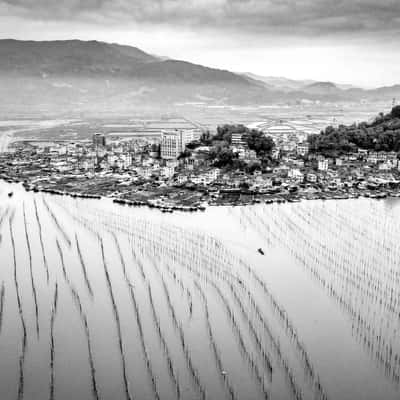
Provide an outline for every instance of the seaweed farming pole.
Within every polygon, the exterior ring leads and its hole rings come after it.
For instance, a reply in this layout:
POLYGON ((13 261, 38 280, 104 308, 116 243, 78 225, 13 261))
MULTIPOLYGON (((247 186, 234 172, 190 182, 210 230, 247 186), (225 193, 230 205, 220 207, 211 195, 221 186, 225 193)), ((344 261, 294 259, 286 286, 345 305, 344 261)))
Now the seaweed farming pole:
POLYGON ((5 297, 5 289, 4 280, 2 283, 0 295, 0 333, 1 335, 2 327, 3 316, 5 297))
POLYGON ((63 251, 61 246, 56 239, 57 246, 61 261, 64 278, 70 290, 72 296, 78 309, 85 333, 87 344, 88 350, 89 366, 91 375, 92 393, 95 400, 99 400, 99 392, 98 392, 96 376, 94 362, 93 354, 91 346, 91 340, 90 335, 89 328, 86 315, 83 310, 82 304, 78 292, 74 288, 70 280, 67 275, 66 270, 63 251))
POLYGON ((132 285, 130 285, 130 293, 132 301, 134 306, 137 325, 138 326, 139 334, 142 350, 145 360, 147 370, 151 380, 154 395, 156 400, 161 400, 158 392, 156 379, 152 368, 151 361, 149 357, 146 345, 144 339, 144 335, 139 308, 136 299, 132 285))
POLYGON ((85 333, 87 344, 88 350, 89 366, 91 375, 92 393, 95 400, 99 400, 99 392, 98 392, 96 376, 94 363, 93 354, 91 346, 91 340, 90 335, 89 328, 86 315, 83 310, 82 304, 78 293, 73 286, 70 280, 67 275, 66 270, 63 251, 58 239, 56 239, 57 246, 61 262, 64 278, 68 286, 71 293, 73 299, 78 309, 79 315, 81 319, 85 333))
POLYGON ((9 212, 10 208, 9 205, 1 215, 0 218, 0 230, 9 212))
MULTIPOLYGON (((126 265, 119 242, 117 236, 113 233, 112 233, 117 249, 122 267, 125 282, 130 293, 132 304, 133 304, 136 321, 139 333, 140 342, 148 374, 150 378, 154 396, 156 400, 160 400, 160 396, 158 391, 156 378, 154 374, 151 362, 144 339, 144 337, 141 319, 140 312, 136 299, 134 292, 133 286, 131 283, 127 274, 126 265)), ((180 394, 180 390, 176 393, 180 394)))
POLYGON ((165 296, 167 300, 167 304, 170 312, 174 327, 178 334, 183 352, 185 356, 186 361, 191 377, 199 392, 202 400, 207 399, 205 387, 201 382, 197 369, 194 367, 192 359, 187 342, 185 338, 182 326, 178 323, 174 307, 173 307, 169 292, 163 276, 161 275, 162 279, 162 283, 164 291, 165 296))
MULTIPOLYGON (((206 275, 203 275, 191 266, 187 264, 183 264, 184 268, 191 272, 199 279, 203 279, 215 289, 223 304, 232 328, 234 336, 237 340, 240 353, 243 359, 248 365, 250 373, 255 380, 264 398, 268 398, 269 394, 267 388, 265 387, 265 383, 261 373, 255 361, 250 354, 246 347, 242 332, 236 319, 233 311, 230 307, 227 300, 222 293, 220 289, 211 278, 206 275)), ((174 310, 170 301, 169 294, 167 297, 167 303, 172 314, 172 317, 175 327, 180 328, 176 320, 174 310)), ((167 289, 164 278, 154 262, 153 266, 159 274, 163 283, 164 291, 167 291, 167 289)), ((170 268, 169 273, 173 272, 170 268)))
MULTIPOLYGON (((250 289, 247 293, 248 296, 256 316, 261 323, 265 331, 268 335, 278 358, 284 370, 291 389, 294 397, 297 400, 302 400, 303 397, 300 389, 298 386, 292 371, 287 360, 284 357, 281 351, 279 340, 273 337, 270 330, 268 325, 259 307, 252 296, 250 289)), ((245 318, 248 316, 244 308, 239 305, 240 301, 239 297, 234 289, 232 284, 229 284, 229 286, 236 302, 237 302, 245 318)))
POLYGON ((167 361, 170 376, 176 390, 177 400, 181 399, 181 391, 176 371, 174 367, 173 363, 167 343, 162 332, 160 324, 160 320, 157 314, 153 299, 150 283, 148 283, 148 291, 153 318, 159 338, 163 348, 167 361))
MULTIPOLYGON (((305 347, 300 340, 298 333, 284 308, 279 304, 269 290, 265 282, 248 266, 247 266, 250 273, 263 290, 275 313, 279 316, 279 320, 281 324, 289 334, 290 339, 294 342, 295 347, 301 358, 304 364, 306 373, 313 384, 315 389, 318 393, 318 397, 325 400, 327 399, 327 395, 320 381, 320 378, 315 368, 312 363, 307 351, 305 347)), ((248 295, 251 296, 251 292, 247 288, 248 295)), ((241 284, 243 290, 245 285, 241 284)))
POLYGON ((239 308, 248 326, 250 332, 258 349, 259 354, 263 360, 264 365, 268 372, 271 380, 273 370, 272 363, 271 363, 269 354, 262 344, 262 341, 255 328, 251 320, 242 303, 240 298, 237 294, 232 284, 230 282, 228 285, 233 297, 239 308))
POLYGON ((101 237, 99 237, 104 270, 106 278, 109 293, 112 305, 115 320, 117 331, 119 348, 120 352, 123 374, 123 378, 125 390, 126 400, 133 400, 133 397, 130 392, 129 388, 129 384, 127 375, 125 354, 124 352, 123 345, 121 328, 119 314, 115 299, 106 261, 103 241, 101 237))
POLYGON ((55 358, 55 351, 54 328, 57 309, 58 299, 58 285, 56 281, 52 308, 50 326, 50 385, 49 390, 50 388, 49 400, 54 400, 55 382, 55 370, 54 366, 55 358))
POLYGON ((33 268, 32 253, 28 230, 27 225, 26 212, 25 203, 23 203, 23 213, 24 223, 25 237, 28 251, 30 276, 32 290, 34 302, 35 309, 36 325, 36 330, 37 336, 39 339, 39 313, 38 308, 37 291, 35 285, 33 273, 33 268))
POLYGON ((39 215, 36 198, 35 197, 34 201, 36 220, 38 225, 39 231, 39 237, 41 248, 43 262, 46 272, 47 283, 49 283, 49 271, 48 264, 45 252, 44 244, 43 239, 42 227, 39 215))
MULTIPOLYGON (((199 271, 195 269, 191 266, 185 263, 183 264, 184 268, 195 275, 199 279, 203 279, 213 287, 217 292, 222 301, 232 327, 234 335, 238 343, 240 353, 245 361, 248 365, 250 373, 255 380, 264 398, 268 398, 268 392, 265 387, 265 383, 261 373, 256 363, 248 351, 245 344, 242 333, 236 320, 234 313, 220 289, 215 283, 215 282, 206 275, 202 275, 199 271)), ((167 298, 167 304, 171 313, 174 326, 179 332, 180 326, 177 321, 175 314, 163 276, 155 263, 151 263, 160 276, 167 298)), ((170 268, 169 273, 173 272, 170 268)), ((191 360, 187 360, 188 364, 191 360)), ((184 353, 186 357, 188 354, 184 353)), ((192 380, 196 383, 195 379, 192 380)))
POLYGON ((84 327, 85 329, 87 340, 88 351, 89 357, 89 361, 91 373, 92 391, 93 395, 96 400, 100 400, 100 397, 97 385, 96 375, 96 371, 94 363, 93 352, 91 346, 91 341, 89 329, 86 315, 82 315, 84 327))
MULTIPOLYGON (((170 264, 165 264, 165 266, 167 270, 171 277, 175 282, 181 288, 182 294, 186 297, 188 305, 189 313, 190 317, 192 317, 193 311, 193 302, 192 295, 188 287, 184 285, 183 281, 179 278, 177 274, 169 265, 170 264)), ((156 265, 154 260, 152 260, 152 264, 153 266, 157 271, 160 276, 160 272, 157 266, 156 265)))
POLYGON ((88 277, 86 265, 84 261, 79 242, 77 235, 78 234, 75 234, 75 238, 78 254, 80 262, 82 269, 83 274, 86 285, 91 297, 93 298, 93 293, 91 285, 88 277))
POLYGON ((60 244, 58 240, 59 239, 56 239, 56 243, 58 252, 60 257, 62 270, 64 278, 67 284, 70 285, 70 281, 67 275, 65 264, 64 255, 60 244))
POLYGON ((218 370, 231 400, 235 400, 236 398, 234 390, 231 384, 227 374, 225 372, 219 352, 212 330, 209 314, 208 302, 203 290, 197 281, 194 283, 200 294, 204 308, 206 319, 206 324, 209 340, 212 350, 217 367, 218 370))
POLYGON ((24 391, 24 370, 25 356, 27 344, 27 334, 25 321, 22 308, 22 304, 17 275, 17 270, 16 249, 14 235, 13 227, 14 213, 9 217, 9 223, 10 235, 12 246, 13 255, 14 275, 14 280, 16 292, 18 309, 19 314, 21 322, 22 330, 22 344, 21 355, 19 358, 19 377, 18 392, 17 399, 19 400, 23 399, 24 391))
POLYGON ((235 317, 235 315, 228 302, 221 290, 215 283, 207 278, 206 281, 214 288, 218 295, 225 309, 228 318, 230 322, 233 333, 237 340, 240 352, 245 361, 247 362, 249 370, 254 377, 264 398, 268 398, 268 392, 265 387, 265 383, 261 373, 256 363, 252 357, 247 349, 243 336, 238 323, 235 317))
POLYGON ((57 228, 66 242, 67 242, 68 246, 71 247, 71 241, 69 237, 62 226, 61 225, 58 219, 55 215, 53 211, 51 209, 44 197, 42 199, 46 209, 52 218, 57 228))
POLYGON ((90 371, 91 375, 92 392, 94 400, 100 400, 100 397, 97 384, 95 364, 94 365, 93 351, 91 345, 91 339, 90 334, 89 327, 86 315, 83 310, 82 304, 78 292, 73 288, 71 284, 70 287, 71 293, 74 299, 80 315, 84 328, 87 341, 88 353, 90 371))

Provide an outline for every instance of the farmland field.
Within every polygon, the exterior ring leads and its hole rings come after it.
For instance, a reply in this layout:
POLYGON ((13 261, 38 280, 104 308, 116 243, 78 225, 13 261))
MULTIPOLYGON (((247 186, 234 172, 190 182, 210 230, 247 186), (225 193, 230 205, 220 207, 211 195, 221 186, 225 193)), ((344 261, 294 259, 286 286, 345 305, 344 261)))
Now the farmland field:
POLYGON ((3 399, 267 399, 344 399, 353 400, 398 399, 400 395, 400 203, 395 200, 355 200, 210 208, 203 213, 191 214, 184 213, 164 214, 155 210, 117 206, 108 200, 86 200, 25 192, 20 186, 0 183, 0 384, 3 399))

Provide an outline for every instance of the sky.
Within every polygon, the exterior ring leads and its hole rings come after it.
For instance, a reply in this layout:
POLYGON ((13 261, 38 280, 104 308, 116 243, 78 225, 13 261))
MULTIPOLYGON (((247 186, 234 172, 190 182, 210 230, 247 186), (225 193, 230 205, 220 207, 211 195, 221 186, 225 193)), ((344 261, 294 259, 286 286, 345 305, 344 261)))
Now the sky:
POLYGON ((352 84, 364 87, 375 87, 400 83, 400 0, 56 0, 0 0, 0 38, 12 38, 24 40, 45 40, 70 39, 95 40, 133 45, 149 53, 188 61, 208 66, 239 72, 249 72, 266 76, 282 76, 294 79, 310 79, 352 84))

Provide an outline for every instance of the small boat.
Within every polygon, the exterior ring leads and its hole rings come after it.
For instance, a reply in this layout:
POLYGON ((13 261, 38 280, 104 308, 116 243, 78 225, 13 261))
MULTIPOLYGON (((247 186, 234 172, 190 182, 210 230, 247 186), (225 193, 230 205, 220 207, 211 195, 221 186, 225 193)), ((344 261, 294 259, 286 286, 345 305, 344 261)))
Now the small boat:
POLYGON ((263 248, 259 248, 258 251, 261 255, 264 255, 265 254, 263 250, 261 249, 263 248))
POLYGON ((8 195, 8 197, 12 197, 13 196, 13 192, 9 192, 8 195))

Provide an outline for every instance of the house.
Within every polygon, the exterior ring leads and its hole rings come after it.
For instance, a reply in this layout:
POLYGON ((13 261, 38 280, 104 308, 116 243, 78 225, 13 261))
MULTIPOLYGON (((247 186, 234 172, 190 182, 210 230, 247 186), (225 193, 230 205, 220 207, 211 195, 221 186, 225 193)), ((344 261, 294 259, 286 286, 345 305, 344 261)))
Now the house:
POLYGON ((329 168, 329 163, 328 159, 322 159, 318 160, 318 170, 321 171, 327 171, 329 168))
POLYGON ((341 158, 336 158, 335 161, 336 166, 343 166, 343 159, 341 158))
POLYGON ((296 181, 297 182, 301 182, 304 180, 304 176, 299 169, 297 169, 293 168, 288 171, 288 177, 296 181))
POLYGON ((188 177, 187 175, 179 174, 177 178, 177 182, 180 184, 183 184, 187 182, 188 181, 188 177))
POLYGON ((175 172, 175 168, 173 167, 166 166, 161 169, 161 176, 165 177, 165 178, 169 179, 173 176, 175 172))
POLYGON ((391 169, 392 169, 392 164, 388 162, 384 162, 379 164, 378 169, 381 171, 387 171, 391 169))
POLYGON ((318 177, 317 179, 317 175, 312 173, 308 173, 306 177, 307 182, 313 183, 317 183, 318 177))
POLYGON ((309 152, 309 146, 308 142, 304 142, 297 144, 296 151, 297 154, 301 156, 304 156, 308 154, 309 152))
POLYGON ((257 157, 256 152, 245 147, 239 147, 237 150, 239 159, 247 162, 256 161, 257 161, 257 157))

